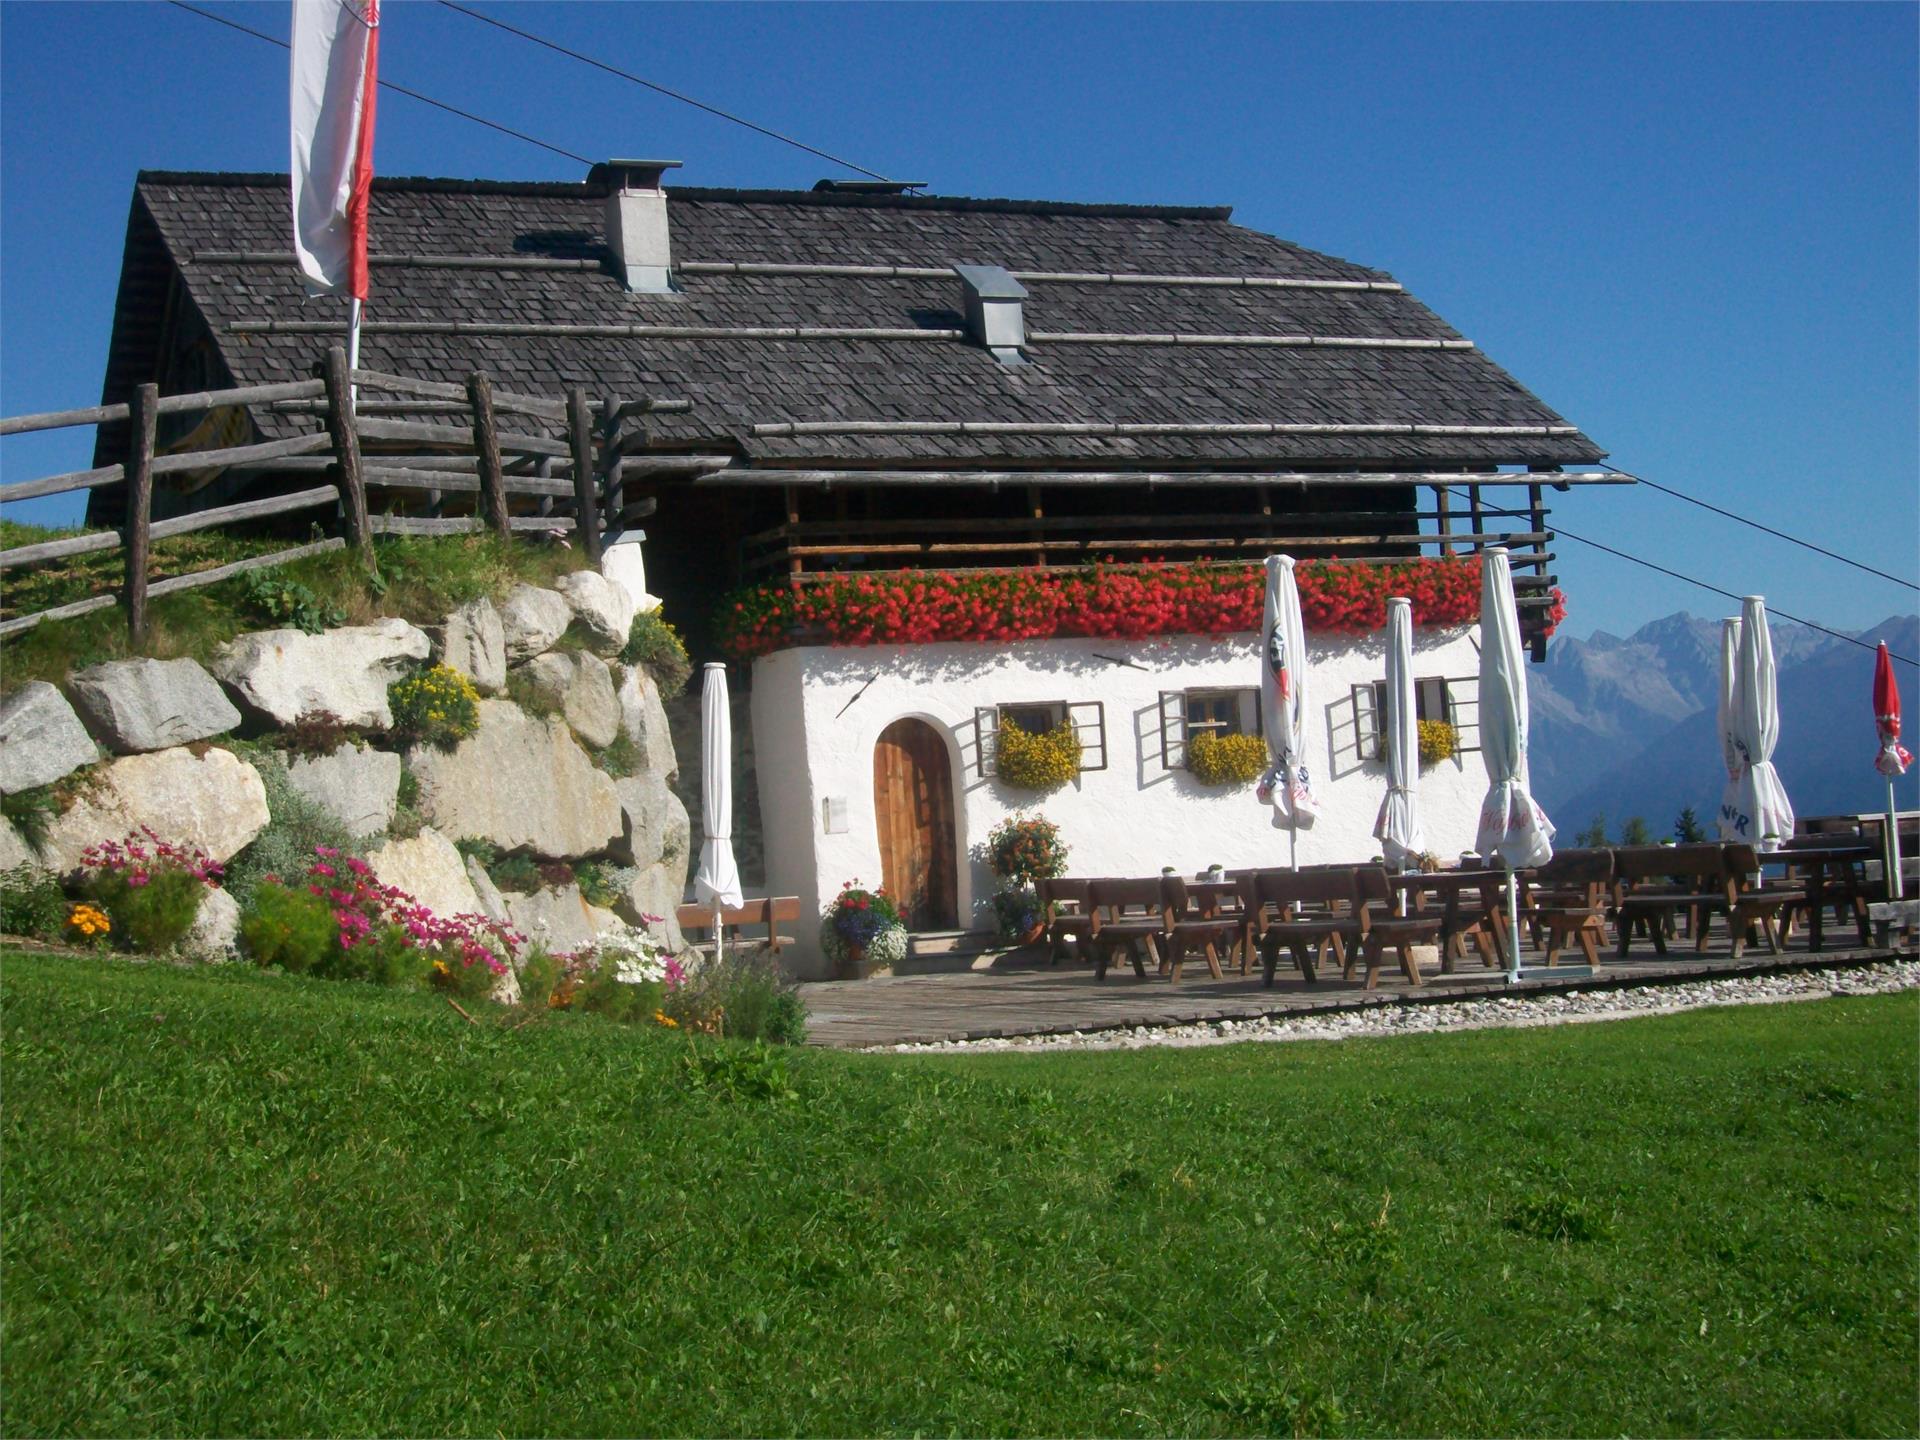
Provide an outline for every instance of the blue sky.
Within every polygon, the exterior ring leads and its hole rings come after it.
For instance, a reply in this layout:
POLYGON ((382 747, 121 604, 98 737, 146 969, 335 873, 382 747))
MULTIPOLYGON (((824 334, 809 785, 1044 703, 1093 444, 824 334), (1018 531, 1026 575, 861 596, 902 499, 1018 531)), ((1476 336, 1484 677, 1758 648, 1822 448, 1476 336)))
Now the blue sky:
MULTIPOLYGON (((1918 8, 1912 5, 1134 5, 640 5, 482 4, 481 8, 874 169, 956 194, 1233 205, 1238 222, 1388 270, 1611 452, 1614 462, 1906 577, 1920 572, 1920 504, 1918 8)), ((0 413, 60 408, 98 399, 130 192, 138 168, 285 170, 285 53, 168 5, 7 3, 0 6, 0 413)), ((382 74, 583 155, 674 155, 687 184, 803 187, 836 170, 825 162, 537 48, 433 3, 389 3, 382 43, 382 74)), ((1916 607, 1916 595, 1646 491, 1594 490, 1562 496, 1555 516, 1576 531, 1820 622, 1860 628, 1916 607)), ((389 94, 381 99, 375 163, 382 173, 576 180, 576 163, 389 94)), ((1626 629, 1678 608, 1717 616, 1726 603, 1562 539, 1557 568, 1572 599, 1569 633, 1626 629)), ((72 438, 0 443, 0 479, 20 479, 82 462, 86 444, 72 438)), ((284 36, 286 4, 209 4, 210 9, 284 36)), ((59 518, 21 505, 16 518, 59 518)))

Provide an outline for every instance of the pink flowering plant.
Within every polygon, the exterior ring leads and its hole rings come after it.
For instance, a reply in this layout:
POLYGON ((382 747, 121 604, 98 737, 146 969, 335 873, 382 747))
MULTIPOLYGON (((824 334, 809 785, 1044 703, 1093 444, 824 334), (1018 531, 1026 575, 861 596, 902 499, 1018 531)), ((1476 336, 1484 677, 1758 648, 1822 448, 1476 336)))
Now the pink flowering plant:
POLYGON ((491 992, 523 939, 507 926, 477 914, 441 916, 397 887, 380 883, 364 860, 318 845, 304 881, 291 884, 274 875, 263 879, 241 924, 241 941, 256 962, 328 978, 367 979, 388 985, 416 979, 456 994, 479 998, 491 992))
POLYGON ((134 950, 157 953, 177 945, 191 929, 206 891, 219 885, 223 869, 197 846, 167 842, 145 826, 120 841, 104 841, 88 848, 81 854, 87 892, 110 916, 113 933, 134 950))

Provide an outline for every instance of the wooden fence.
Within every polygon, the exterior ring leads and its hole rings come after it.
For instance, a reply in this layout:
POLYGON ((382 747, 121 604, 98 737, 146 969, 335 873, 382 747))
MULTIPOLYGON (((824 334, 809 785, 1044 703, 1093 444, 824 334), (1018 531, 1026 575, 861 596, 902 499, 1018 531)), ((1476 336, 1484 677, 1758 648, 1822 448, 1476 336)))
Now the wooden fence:
POLYGON ((307 380, 162 397, 153 383, 138 387, 132 402, 0 419, 0 436, 86 425, 127 424, 126 459, 120 463, 0 486, 0 504, 124 484, 125 510, 119 529, 70 536, 0 551, 0 571, 100 551, 120 550, 125 558, 121 589, 0 622, 0 637, 124 602, 134 643, 145 638, 148 600, 317 553, 351 547, 371 570, 373 535, 572 531, 597 565, 604 525, 636 519, 653 509, 651 499, 627 503, 622 486, 623 461, 646 446, 645 416, 688 410, 687 401, 592 401, 577 387, 562 400, 495 390, 488 375, 474 372, 462 385, 349 368, 343 349, 334 347, 307 380), (152 543, 168 536, 325 509, 334 535, 191 574, 150 581, 152 543), (313 431, 245 445, 161 455, 155 450, 158 417, 235 406, 318 424, 313 431), (310 488, 153 519, 154 478, 219 467, 234 473, 316 478, 310 488))

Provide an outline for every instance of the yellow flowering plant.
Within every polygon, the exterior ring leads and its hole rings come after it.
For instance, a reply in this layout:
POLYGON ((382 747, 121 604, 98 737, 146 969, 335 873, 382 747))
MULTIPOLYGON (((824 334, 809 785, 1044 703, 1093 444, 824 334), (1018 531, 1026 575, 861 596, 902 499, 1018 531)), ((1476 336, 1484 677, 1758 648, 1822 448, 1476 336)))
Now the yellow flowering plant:
POLYGON ((1423 768, 1429 768, 1457 755, 1459 738, 1456 725, 1444 720, 1423 719, 1418 722, 1418 744, 1420 760, 1423 768))
POLYGON ((1078 735, 1070 722, 1064 721, 1045 733, 1030 733, 1010 721, 1001 721, 996 742, 996 771, 1000 779, 1017 788, 1048 792, 1059 789, 1079 773, 1082 751, 1078 735))
POLYGON ((112 928, 108 915, 98 907, 90 903, 83 902, 73 905, 67 919, 66 924, 77 943, 88 944, 111 933, 112 928))
POLYGON ((390 684, 387 695, 393 718, 392 733, 405 740, 448 750, 477 731, 479 694, 469 679, 459 671, 442 663, 390 684))
POLYGON ((1186 758, 1188 771, 1203 784, 1221 786, 1251 783, 1261 777, 1270 765, 1266 741, 1258 736, 1242 734, 1219 735, 1207 730, 1191 736, 1186 745, 1186 758))

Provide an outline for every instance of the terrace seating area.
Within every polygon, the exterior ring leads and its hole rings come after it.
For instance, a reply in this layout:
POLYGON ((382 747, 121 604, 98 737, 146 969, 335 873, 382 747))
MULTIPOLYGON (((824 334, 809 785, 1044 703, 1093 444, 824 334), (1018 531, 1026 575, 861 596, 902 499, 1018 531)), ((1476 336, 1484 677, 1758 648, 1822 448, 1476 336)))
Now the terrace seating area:
MULTIPOLYGON (((1140 981, 1160 978, 1179 985, 1188 960, 1203 959, 1212 980, 1251 976, 1256 965, 1268 989, 1284 967, 1316 985, 1323 967, 1338 966, 1343 982, 1362 969, 1364 989, 1375 990, 1390 962, 1412 989, 1466 966, 1503 973, 1510 967, 1507 871, 1493 868, 1392 874, 1376 862, 1214 872, 1188 879, 1168 869, 1158 877, 1063 878, 1039 883, 1047 916, 1046 963, 1084 962, 1100 983, 1123 961, 1140 981)), ((1779 957, 1791 946, 1817 954, 1826 948, 1828 923, 1841 924, 1861 948, 1869 945, 1868 907, 1886 898, 1876 844, 1855 834, 1799 836, 1779 850, 1763 854, 1750 845, 1713 843, 1563 850, 1544 866, 1515 874, 1524 966, 1557 967, 1571 950, 1590 967, 1600 968, 1604 946, 1620 961, 1648 948, 1662 959, 1683 938, 1696 956, 1723 952, 1736 961, 1754 944, 1779 957)))

